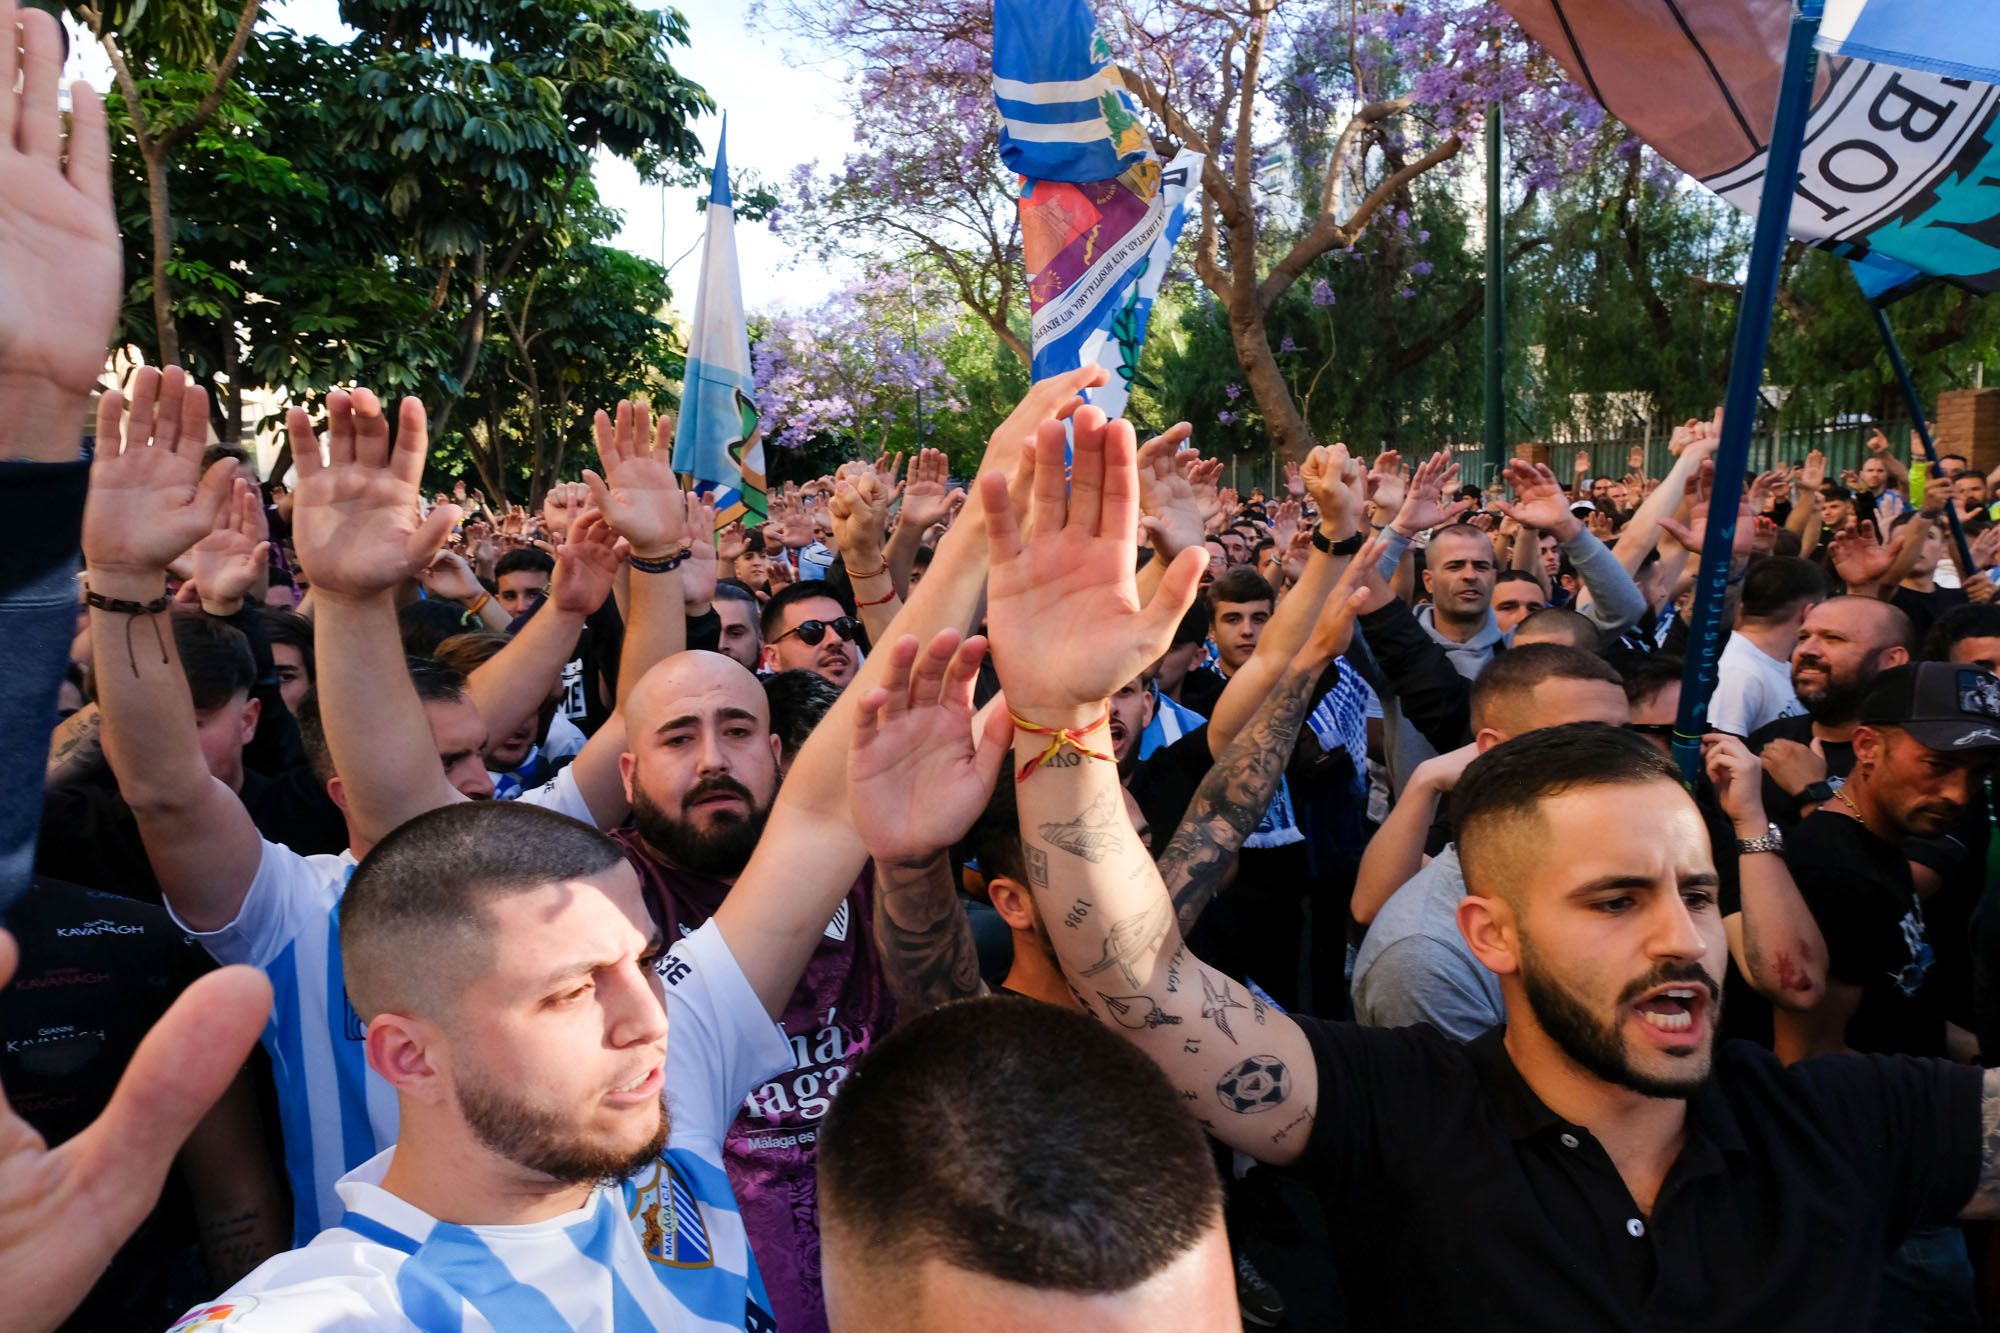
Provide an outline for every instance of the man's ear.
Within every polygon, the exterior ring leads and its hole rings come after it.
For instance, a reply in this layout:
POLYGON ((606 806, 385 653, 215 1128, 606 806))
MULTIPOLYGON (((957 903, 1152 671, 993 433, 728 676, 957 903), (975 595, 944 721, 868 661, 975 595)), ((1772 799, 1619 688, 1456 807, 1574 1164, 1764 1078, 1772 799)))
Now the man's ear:
POLYGON ((1027 931, 1033 929, 1034 917, 1030 890, 1015 879, 1002 875, 995 875, 986 880, 987 897, 994 910, 1013 929, 1027 931))
POLYGON ((780 669, 775 648, 769 644, 765 644, 759 650, 759 668, 767 672, 775 672, 780 669))
POLYGON ((364 1050, 368 1064, 400 1093, 433 1104, 445 1102, 453 1095, 439 1058, 442 1034, 432 1023, 402 1015, 383 1013, 370 1022, 366 1033, 364 1050))
POLYGON ((1427 568, 1422 571, 1423 586, 1426 592, 1434 595, 1433 580, 1433 572, 1427 568))
POLYGON ((241 716, 241 743, 246 746, 254 740, 261 716, 261 708, 262 700, 254 697, 247 700, 241 716))
POLYGON ((634 788, 634 776, 636 761, 631 751, 627 749, 619 754, 619 771, 627 805, 633 804, 634 788))
POLYGON ((344 815, 348 812, 348 807, 345 797, 344 784, 337 774, 327 780, 326 789, 329 798, 344 815))
POLYGON ((1476 958, 1490 971, 1502 975, 1518 971, 1519 963, 1517 948, 1518 933, 1511 906, 1504 899, 1470 894, 1460 901, 1457 911, 1459 928, 1476 958))
POLYGON ((1908 664, 1911 660, 1909 650, 1901 645, 1895 645, 1885 650, 1883 656, 1884 670, 1908 664))

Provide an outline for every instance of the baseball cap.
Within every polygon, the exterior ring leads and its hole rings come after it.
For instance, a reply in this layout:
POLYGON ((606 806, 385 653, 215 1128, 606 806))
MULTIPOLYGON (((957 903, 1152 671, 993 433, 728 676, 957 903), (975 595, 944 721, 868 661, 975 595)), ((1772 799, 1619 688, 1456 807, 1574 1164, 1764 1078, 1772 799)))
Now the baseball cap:
POLYGON ((1859 722, 1869 725, 1889 725, 1904 729, 1927 748, 1944 752, 2000 748, 2000 678, 1974 667, 1944 662, 1923 662, 1892 668, 1879 676, 1863 702, 1859 722))
POLYGON ((1573 500, 1569 506, 1570 511, 1574 516, 1585 517, 1597 512, 1597 506, 1589 500, 1573 500))

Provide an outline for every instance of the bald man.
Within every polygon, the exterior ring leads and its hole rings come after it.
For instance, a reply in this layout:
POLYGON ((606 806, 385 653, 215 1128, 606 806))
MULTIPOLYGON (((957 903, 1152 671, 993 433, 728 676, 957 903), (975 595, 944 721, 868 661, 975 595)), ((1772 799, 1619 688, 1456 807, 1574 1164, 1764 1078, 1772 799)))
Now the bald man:
MULTIPOLYGON (((624 702, 629 749, 621 763, 635 826, 614 835, 640 875, 670 941, 697 931, 721 906, 756 847, 778 790, 780 743, 772 728, 766 693, 754 675, 729 656, 692 650, 665 659, 645 674, 624 702)), ((873 874, 862 872, 826 927, 781 1017, 797 1066, 751 1093, 726 1136, 724 1159, 780 1328, 825 1329, 819 1274, 816 1150, 819 1123, 856 1059, 894 1024, 895 1008, 873 944, 873 874)))

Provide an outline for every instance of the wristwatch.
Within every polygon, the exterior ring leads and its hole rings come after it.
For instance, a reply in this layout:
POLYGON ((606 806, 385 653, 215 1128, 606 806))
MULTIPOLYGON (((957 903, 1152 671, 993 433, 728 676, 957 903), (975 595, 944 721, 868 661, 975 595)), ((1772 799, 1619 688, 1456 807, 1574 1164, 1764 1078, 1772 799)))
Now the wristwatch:
POLYGON ((1781 831, 1775 823, 1769 823, 1766 834, 1760 837, 1736 840, 1736 850, 1740 856, 1767 852, 1782 855, 1785 849, 1785 842, 1781 831))
POLYGON ((1801 804, 1823 804, 1833 798, 1834 794, 1845 783, 1843 778, 1830 778, 1813 782, 1802 788, 1798 795, 1798 799, 1801 804))
POLYGON ((1321 529, 1315 528, 1311 537, 1313 546, 1325 553, 1338 557, 1350 557, 1358 552, 1366 542, 1365 536, 1359 531, 1336 542, 1328 538, 1321 529))

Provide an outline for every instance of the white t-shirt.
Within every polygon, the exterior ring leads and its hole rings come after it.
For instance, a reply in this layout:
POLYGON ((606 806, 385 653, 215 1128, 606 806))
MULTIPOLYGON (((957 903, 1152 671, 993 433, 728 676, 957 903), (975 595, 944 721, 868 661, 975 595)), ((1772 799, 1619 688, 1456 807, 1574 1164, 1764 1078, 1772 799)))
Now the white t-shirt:
POLYGON ((1799 715, 1805 712, 1792 687, 1788 661, 1771 657, 1742 634, 1732 634, 1719 655, 1716 686, 1708 704, 1707 720, 1711 729, 1743 737, 1780 718, 1799 715))
MULTIPOLYGON (((302 1245, 334 1222, 343 1210, 334 1188, 341 1177, 395 1142, 399 1116, 393 1089, 365 1064, 365 1026, 347 1001, 340 959, 338 904, 357 863, 352 854, 306 856, 266 840, 257 871, 234 920, 212 932, 194 931, 176 916, 174 921, 222 964, 248 964, 265 972, 274 989, 273 1008, 261 1038, 272 1062, 288 1178, 294 1201, 293 1244, 302 1245)), ((549 783, 519 798, 588 823, 595 823, 572 774, 566 769, 549 783)))
POLYGON ((722 1163, 722 1141, 741 1103, 757 1086, 793 1066, 791 1046, 761 1005, 713 920, 674 945, 660 965, 670 1018, 665 1089, 672 1120, 667 1148, 635 1178, 596 1189, 582 1208, 542 1222, 515 1226, 466 1226, 440 1222, 380 1187, 395 1150, 386 1150, 346 1175, 337 1185, 343 1212, 313 1243, 265 1262, 221 1297, 186 1314, 170 1333, 231 1329, 289 1333, 347 1330, 419 1329, 432 1333, 657 1329, 775 1333, 776 1328, 722 1163))

